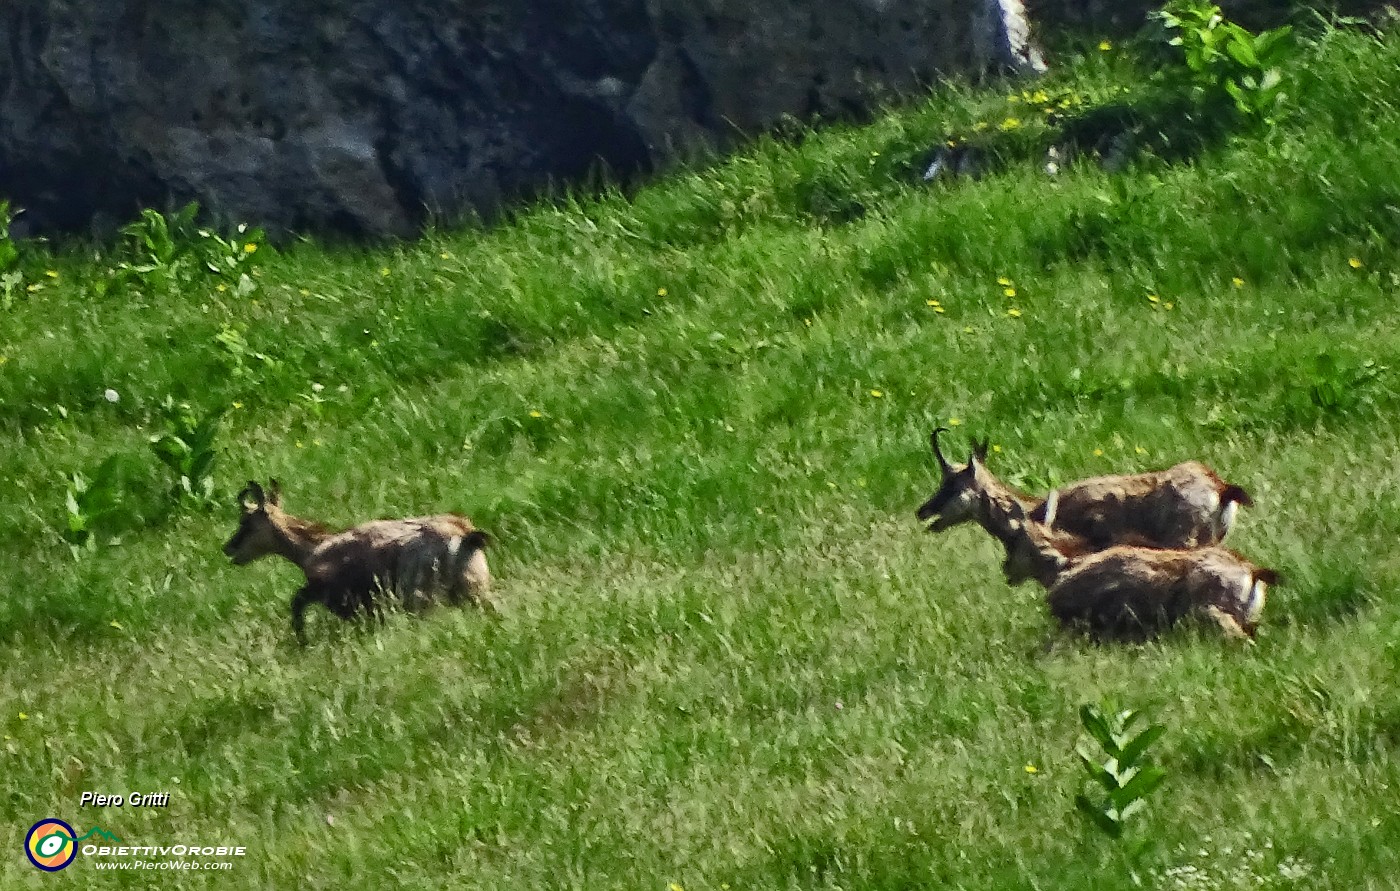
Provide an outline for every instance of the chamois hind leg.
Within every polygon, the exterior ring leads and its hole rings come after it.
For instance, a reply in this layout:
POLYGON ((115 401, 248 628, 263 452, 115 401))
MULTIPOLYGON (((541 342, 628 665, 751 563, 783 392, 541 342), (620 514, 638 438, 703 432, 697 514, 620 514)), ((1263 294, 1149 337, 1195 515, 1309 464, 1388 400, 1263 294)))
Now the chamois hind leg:
POLYGON ((1246 620, 1234 614, 1231 610, 1213 604, 1205 608, 1206 615, 1219 626, 1228 638, 1239 640, 1252 640, 1254 636, 1254 626, 1246 620))

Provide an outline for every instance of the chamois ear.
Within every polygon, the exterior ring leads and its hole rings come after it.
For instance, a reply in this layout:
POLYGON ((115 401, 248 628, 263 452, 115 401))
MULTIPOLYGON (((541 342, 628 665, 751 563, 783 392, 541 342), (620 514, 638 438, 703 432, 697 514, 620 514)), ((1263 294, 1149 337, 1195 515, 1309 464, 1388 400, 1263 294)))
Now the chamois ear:
POLYGON ((275 478, 270 479, 269 488, 268 502, 274 506, 280 506, 280 483, 275 478))
POLYGON ((481 530, 474 530, 463 537, 463 542, 467 545, 468 549, 475 550, 483 549, 492 542, 491 536, 487 533, 481 530))
POLYGON ((984 437, 982 441, 972 440, 972 453, 967 460, 967 467, 972 467, 973 464, 987 464, 987 450, 992 447, 990 438, 984 437))
POLYGON ((238 501, 245 513, 253 513, 263 508, 266 502, 266 498, 262 487, 256 482, 250 480, 238 496, 238 501))

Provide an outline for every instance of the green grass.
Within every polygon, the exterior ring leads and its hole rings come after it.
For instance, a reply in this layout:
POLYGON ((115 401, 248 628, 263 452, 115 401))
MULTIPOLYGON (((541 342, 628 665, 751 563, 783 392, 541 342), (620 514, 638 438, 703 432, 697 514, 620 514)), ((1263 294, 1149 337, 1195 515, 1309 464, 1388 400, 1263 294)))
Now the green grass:
MULTIPOLYGON (((150 875, 98 873, 89 862, 43 877, 19 856, 23 830, 45 815, 103 827, 138 845, 194 839, 249 847, 232 874, 161 874, 162 887, 376 887, 721 889, 1126 888, 1134 867, 1147 887, 1385 888, 1399 869, 1400 559, 1397 238, 1400 234, 1400 41, 1331 32, 1297 70, 1295 113, 1269 135, 1230 138, 1178 163, 1142 161, 1118 176, 1079 162, 1053 180, 1027 162, 972 182, 919 184, 925 153, 948 133, 1012 114, 1005 87, 946 89, 862 128, 833 126, 641 189, 534 208, 495 228, 434 232, 413 243, 372 249, 297 243, 260 251, 255 291, 238 297, 204 277, 177 292, 92 293, 111 257, 79 244, 29 256, 27 280, 45 283, 0 317, 0 553, 0 813, 7 830, 0 886, 144 887, 150 875), (931 538, 912 517, 935 483, 927 430, 957 418, 956 436, 990 435, 993 469, 1027 488, 1201 458, 1256 495, 1231 544, 1284 574, 1253 648, 1186 631, 1145 646, 1044 645, 1052 626, 1035 590, 1004 585, 993 543, 971 527, 931 538), (490 557, 505 615, 442 610, 367 634, 315 612, 307 650, 293 646, 286 609, 300 575, 285 562, 232 568, 221 554, 242 480, 274 476, 291 512, 340 524, 441 510, 462 510, 499 539, 490 557), (1075 816, 1077 707, 1108 698, 1143 709, 1170 729, 1153 751, 1170 776, 1132 830, 1146 845, 1135 864, 1075 816), (149 450, 165 396, 228 412, 217 481, 228 508, 213 514, 167 506, 169 480, 149 450), (125 506, 76 559, 61 537, 67 476, 121 455, 125 506), (83 792, 170 791, 166 810, 78 809, 83 792)), ((1089 49, 1050 84, 1088 94, 1144 82, 1131 56, 1089 49)))

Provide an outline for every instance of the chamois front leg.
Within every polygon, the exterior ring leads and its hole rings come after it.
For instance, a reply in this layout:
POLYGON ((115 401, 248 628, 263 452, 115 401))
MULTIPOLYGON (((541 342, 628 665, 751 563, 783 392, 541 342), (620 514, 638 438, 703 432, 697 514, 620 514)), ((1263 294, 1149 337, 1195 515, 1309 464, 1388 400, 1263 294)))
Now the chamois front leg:
POLYGON ((292 627, 299 645, 305 646, 307 642, 304 630, 304 613, 309 605, 321 600, 319 594, 308 584, 300 589, 291 601, 292 627))

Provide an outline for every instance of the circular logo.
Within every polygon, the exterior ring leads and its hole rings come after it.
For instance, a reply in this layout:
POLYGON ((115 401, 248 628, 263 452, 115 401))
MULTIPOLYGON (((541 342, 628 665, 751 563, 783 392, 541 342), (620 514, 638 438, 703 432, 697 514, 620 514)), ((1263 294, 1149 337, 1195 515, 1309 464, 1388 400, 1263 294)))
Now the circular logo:
POLYGON ((74 829, 64 821, 51 818, 39 821, 30 828, 25 839, 25 849, 29 860, 36 867, 45 871, 57 871, 66 867, 75 859, 77 852, 74 829))

